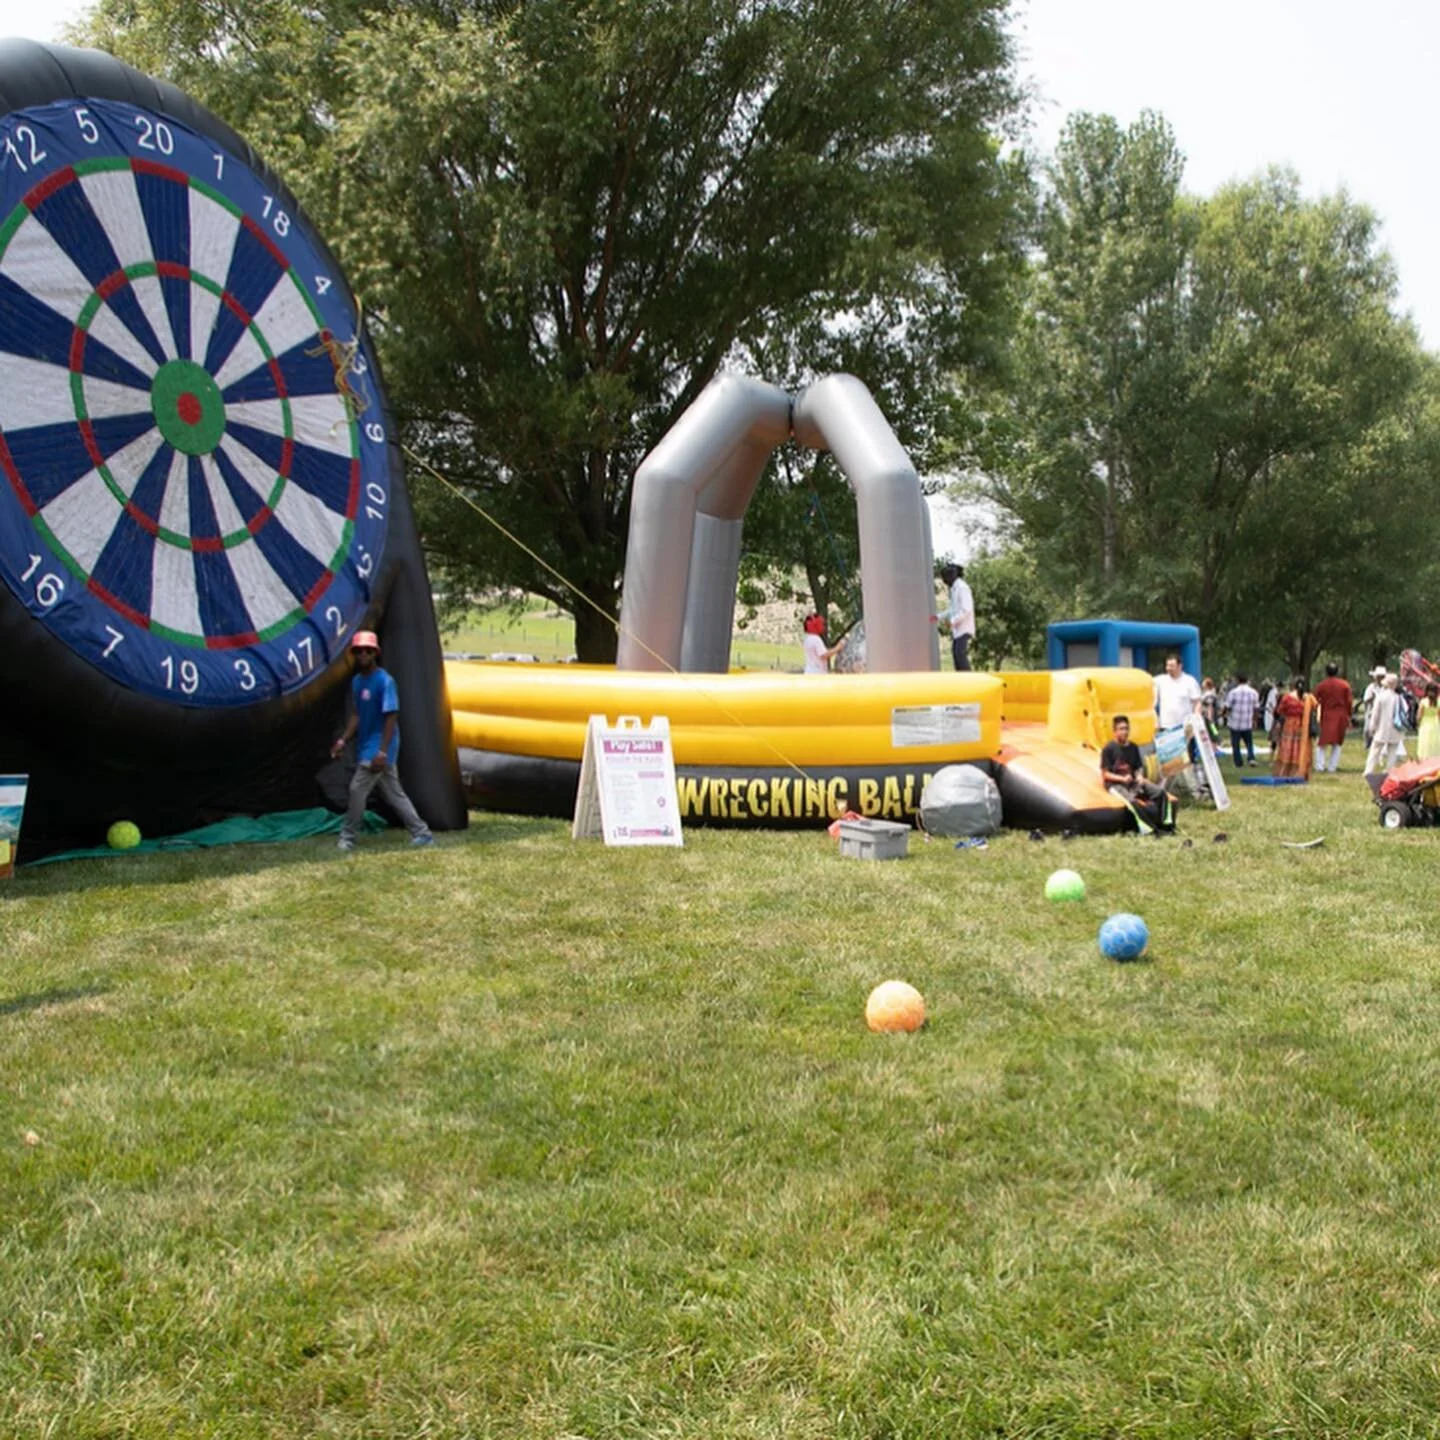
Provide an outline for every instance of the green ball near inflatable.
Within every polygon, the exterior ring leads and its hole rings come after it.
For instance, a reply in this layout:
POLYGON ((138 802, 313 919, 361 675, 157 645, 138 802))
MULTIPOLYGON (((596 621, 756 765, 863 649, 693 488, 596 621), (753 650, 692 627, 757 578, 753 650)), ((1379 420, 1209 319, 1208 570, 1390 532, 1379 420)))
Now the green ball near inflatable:
POLYGON ((1083 879, 1077 872, 1067 869, 1059 869, 1051 874, 1045 884, 1045 898, 1052 902, 1077 902, 1085 899, 1086 889, 1083 879))
POLYGON ((131 822, 122 820, 112 824, 107 831, 107 842, 111 849, 126 850, 137 847, 141 842, 142 837, 138 826, 131 822))

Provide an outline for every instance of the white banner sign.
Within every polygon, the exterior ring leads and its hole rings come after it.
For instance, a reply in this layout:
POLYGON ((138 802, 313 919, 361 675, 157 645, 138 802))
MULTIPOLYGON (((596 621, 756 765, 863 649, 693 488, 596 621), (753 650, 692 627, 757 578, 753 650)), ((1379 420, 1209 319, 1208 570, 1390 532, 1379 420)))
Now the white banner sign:
POLYGON ((655 717, 647 728, 637 717, 620 716, 612 727, 602 715, 590 716, 572 829, 572 838, 591 838, 602 834, 606 845, 683 845, 680 811, 667 717, 655 717))
POLYGON ((1217 810, 1223 811, 1229 808, 1230 800, 1207 725, 1202 716, 1192 715, 1185 722, 1185 730, 1193 739, 1198 751, 1204 776, 1217 810))

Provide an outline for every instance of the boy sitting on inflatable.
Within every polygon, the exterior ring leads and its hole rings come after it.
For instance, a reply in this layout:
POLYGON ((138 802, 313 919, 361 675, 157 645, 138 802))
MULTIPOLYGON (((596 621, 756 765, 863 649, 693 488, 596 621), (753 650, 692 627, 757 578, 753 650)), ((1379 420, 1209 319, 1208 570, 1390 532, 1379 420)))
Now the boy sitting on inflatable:
POLYGON ((1173 798, 1165 788, 1146 779, 1140 748, 1129 741, 1130 721, 1127 715, 1116 715, 1113 721, 1113 739, 1102 749, 1100 761, 1101 777, 1110 793, 1125 801, 1135 818, 1139 830, 1144 834, 1174 829, 1173 798))

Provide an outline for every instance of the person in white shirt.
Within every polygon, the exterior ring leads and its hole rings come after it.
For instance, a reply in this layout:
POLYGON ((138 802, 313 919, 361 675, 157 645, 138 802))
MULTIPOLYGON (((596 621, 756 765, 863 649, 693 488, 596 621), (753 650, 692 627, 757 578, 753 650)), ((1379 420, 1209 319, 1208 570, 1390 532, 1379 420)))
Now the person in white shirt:
POLYGON ((974 606, 972 591, 964 579, 963 567, 950 562, 941 569, 941 577, 949 591, 949 606, 940 618, 948 618, 952 640, 952 657, 955 671, 969 671, 971 667, 969 659, 969 646, 976 633, 974 606))
POLYGON ((1261 694, 1261 729, 1269 736, 1275 727, 1275 710, 1283 690, 1267 677, 1262 683, 1261 694))
POLYGON ((1184 724, 1189 715, 1198 713, 1202 696, 1200 685, 1194 677, 1183 670, 1179 656, 1173 652, 1165 659, 1165 672, 1154 678, 1154 694, 1159 728, 1168 729, 1184 724))
MULTIPOLYGON (((1154 678, 1154 691, 1158 730, 1164 730, 1183 725, 1190 715, 1199 716, 1202 696, 1200 684, 1194 677, 1183 670, 1179 656, 1173 652, 1167 655, 1164 672, 1154 678)), ((1192 765, 1200 765, 1200 756, 1197 743, 1191 734, 1187 744, 1188 757, 1192 765)))
POLYGON ((1393 764, 1406 758, 1403 730, 1396 719, 1400 685, 1400 677, 1388 672, 1381 683, 1372 714, 1372 726, 1373 736, 1363 773, 1367 775, 1388 770, 1393 764))
POLYGON ((804 674, 829 674, 829 660, 845 648, 846 641, 843 636, 834 647, 826 647, 824 641, 825 620, 818 614, 811 614, 804 619, 803 626, 805 632, 802 643, 804 655, 804 674))
POLYGON ((1370 674, 1370 681, 1362 695, 1364 738, 1367 749, 1373 740, 1375 704, 1384 685, 1387 669, 1383 664, 1373 668, 1370 674))

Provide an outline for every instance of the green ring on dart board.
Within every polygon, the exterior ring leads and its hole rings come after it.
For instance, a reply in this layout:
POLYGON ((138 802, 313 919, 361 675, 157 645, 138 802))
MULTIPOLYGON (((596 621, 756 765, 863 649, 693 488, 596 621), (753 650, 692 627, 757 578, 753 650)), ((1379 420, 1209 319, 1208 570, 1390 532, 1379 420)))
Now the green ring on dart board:
POLYGON ((154 376, 151 393, 151 408, 161 434, 177 450, 188 455, 204 455, 213 452, 225 434, 226 410, 219 386, 203 366, 189 359, 174 359, 161 366, 154 376))

